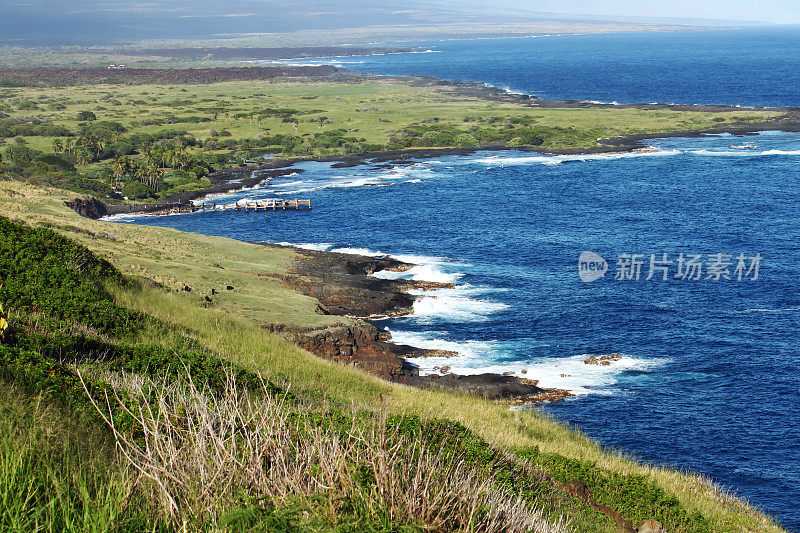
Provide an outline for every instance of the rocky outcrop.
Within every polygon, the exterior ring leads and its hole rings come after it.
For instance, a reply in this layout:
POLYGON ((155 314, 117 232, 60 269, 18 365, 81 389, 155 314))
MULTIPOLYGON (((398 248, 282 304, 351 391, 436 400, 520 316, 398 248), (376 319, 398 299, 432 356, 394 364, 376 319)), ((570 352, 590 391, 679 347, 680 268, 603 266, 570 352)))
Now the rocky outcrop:
POLYGON ((407 293, 412 289, 428 290, 452 287, 453 284, 407 280, 390 280, 371 277, 373 273, 384 270, 402 271, 414 266, 388 257, 370 257, 348 254, 307 250, 297 250, 297 256, 288 274, 276 277, 294 290, 317 299, 323 312, 327 314, 356 317, 400 316, 412 312, 416 297, 407 293))
POLYGON ((387 334, 378 330, 372 325, 362 321, 356 321, 355 323, 335 325, 324 329, 301 332, 294 335, 295 341, 301 347, 321 357, 328 358, 363 369, 384 379, 392 381, 405 381, 416 374, 416 369, 410 365, 399 355, 393 351, 387 334))
MULTIPOLYGON (((491 374, 459 375, 450 373, 447 366, 440 368, 441 374, 420 376, 417 367, 407 362, 407 358, 456 356, 455 352, 422 349, 390 342, 390 334, 361 319, 354 322, 334 324, 324 328, 300 328, 284 325, 271 325, 266 327, 285 336, 298 345, 316 355, 361 368, 384 379, 417 387, 447 390, 494 400, 509 401, 517 404, 556 400, 570 395, 569 391, 540 388, 537 381, 510 375, 491 374)), ((407 293, 411 289, 429 290, 451 287, 453 284, 407 280, 388 280, 370 276, 376 272, 385 270, 404 271, 414 266, 389 257, 373 257, 299 249, 288 274, 280 276, 270 274, 295 290, 318 299, 321 313, 357 317, 394 316, 410 313, 416 297, 407 293)))
POLYGON ((108 208, 106 204, 94 197, 88 197, 86 198, 76 198, 70 201, 65 201, 65 204, 69 207, 74 210, 82 216, 93 219, 97 219, 107 215, 108 213, 108 208))
POLYGON ((477 396, 491 400, 507 400, 517 404, 558 399, 572 395, 567 391, 539 388, 537 380, 530 380, 514 376, 487 373, 474 375, 462 375, 452 374, 421 376, 408 383, 423 388, 442 389, 477 396))
POLYGON ((445 390, 482 397, 486 399, 506 401, 516 404, 557 400, 571 394, 566 391, 539 388, 538 381, 496 374, 464 375, 453 374, 420 376, 417 368, 405 360, 411 357, 442 356, 442 352, 438 350, 428 350, 389 342, 391 335, 364 321, 359 320, 352 323, 335 324, 322 328, 303 328, 281 324, 263 326, 271 331, 282 335, 292 342, 318 356, 356 367, 390 381, 417 387, 445 390))
POLYGON ((439 356, 442 352, 438 350, 429 350, 388 342, 391 336, 389 332, 380 330, 371 324, 362 320, 349 323, 341 323, 322 328, 303 328, 282 324, 264 326, 271 331, 279 333, 301 347, 320 357, 330 359, 363 369, 384 379, 391 381, 410 384, 416 383, 419 377, 417 368, 406 362, 405 358, 439 356))
POLYGON ((614 353, 610 355, 604 355, 599 357, 595 356, 592 356, 584 360, 584 364, 590 365, 607 366, 611 365, 612 362, 620 360, 623 357, 618 353, 614 353))

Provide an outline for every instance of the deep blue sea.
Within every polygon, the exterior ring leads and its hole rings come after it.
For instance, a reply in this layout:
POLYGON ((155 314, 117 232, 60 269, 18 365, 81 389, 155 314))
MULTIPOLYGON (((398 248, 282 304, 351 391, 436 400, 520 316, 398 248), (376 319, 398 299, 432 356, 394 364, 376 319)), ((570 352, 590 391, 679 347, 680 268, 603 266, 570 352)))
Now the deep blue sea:
MULTIPOLYGON (((571 389, 575 397, 543 408, 548 414, 575 425, 603 444, 628 451, 645 460, 703 472, 774 516, 788 528, 800 531, 800 347, 800 135, 769 132, 747 137, 719 136, 651 141, 655 149, 637 154, 562 157, 510 151, 333 169, 329 163, 302 163, 296 174, 267 181, 262 188, 229 195, 227 199, 286 197, 312 198, 313 211, 245 214, 231 212, 136 218, 135 222, 253 241, 283 242, 315 248, 394 254, 419 264, 404 276, 457 283, 455 288, 422 295, 412 316, 375 322, 393 333, 395 341, 459 351, 457 359, 415 361, 425 373, 446 363, 456 372, 523 371, 546 386, 571 389), (578 258, 586 250, 607 259, 606 276, 590 283, 580 280, 578 258), (585 365, 584 358, 619 353, 622 358, 608 366, 585 365)), ((760 30, 559 37, 420 43, 436 53, 335 59, 351 67, 383 74, 409 73, 478 80, 545 97, 627 102, 721 103, 747 105, 800 105, 800 29, 760 30)))

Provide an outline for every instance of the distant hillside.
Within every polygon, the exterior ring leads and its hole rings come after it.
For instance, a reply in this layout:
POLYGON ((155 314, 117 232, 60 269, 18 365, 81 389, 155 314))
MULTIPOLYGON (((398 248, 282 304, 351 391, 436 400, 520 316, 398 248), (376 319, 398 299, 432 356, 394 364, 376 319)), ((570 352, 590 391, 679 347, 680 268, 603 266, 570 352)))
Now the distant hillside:
MULTIPOLYGON (((370 28, 384 30, 370 33, 348 31, 337 35, 333 42, 350 43, 382 35, 386 38, 420 38, 440 36, 497 35, 507 33, 552 32, 635 31, 653 29, 653 22, 636 20, 609 23, 596 17, 535 12, 527 9, 475 2, 452 3, 428 0, 373 2, 362 0, 313 0, 301 3, 276 1, 233 0, 221 3, 208 0, 177 0, 164 4, 92 0, 34 0, 30 2, 0 3, 0 45, 109 45, 141 40, 192 39, 217 39, 227 37, 272 36, 270 44, 277 45, 275 34, 285 35, 300 32, 316 32, 304 35, 305 42, 288 44, 329 44, 331 31, 370 28)), ((656 23, 661 26, 677 26, 687 24, 678 20, 656 23)))

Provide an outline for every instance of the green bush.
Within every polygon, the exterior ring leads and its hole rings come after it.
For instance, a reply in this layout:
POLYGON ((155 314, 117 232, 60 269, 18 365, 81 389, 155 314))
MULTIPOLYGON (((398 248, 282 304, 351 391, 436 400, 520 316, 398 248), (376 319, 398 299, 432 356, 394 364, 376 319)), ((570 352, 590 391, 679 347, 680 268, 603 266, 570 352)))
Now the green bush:
POLYGON ((121 195, 130 199, 144 199, 153 198, 155 195, 153 188, 146 184, 135 180, 132 180, 127 182, 121 191, 121 195))
POLYGON ((56 168, 60 170, 66 171, 75 172, 76 170, 75 166, 69 161, 57 155, 53 154, 44 154, 37 157, 37 161, 44 163, 48 165, 56 168))
POLYGON ((41 152, 39 152, 21 144, 16 143, 9 146, 6 150, 4 159, 8 159, 14 164, 19 166, 30 165, 41 152))
POLYGON ((0 503, 0 530, 12 532, 34 531, 87 532, 115 531, 126 532, 149 531, 167 531, 165 527, 154 514, 140 494, 131 494, 130 479, 124 476, 112 458, 112 447, 99 432, 85 425, 86 420, 40 401, 37 395, 31 398, 0 383, 0 503))
POLYGON ((90 111, 82 110, 84 111, 79 111, 77 115, 77 120, 80 121, 93 121, 97 119, 96 114, 90 111))
POLYGON ((141 328, 142 316, 119 307, 113 301, 104 285, 105 282, 124 283, 122 275, 107 262, 96 257, 86 248, 46 228, 31 228, 0 217, 0 299, 8 309, 15 313, 23 312, 43 314, 57 320, 80 323, 111 335, 129 335, 141 328))
POLYGON ((455 141, 458 146, 463 147, 473 147, 478 146, 478 141, 473 135, 465 133, 466 134, 461 134, 456 137, 455 141))

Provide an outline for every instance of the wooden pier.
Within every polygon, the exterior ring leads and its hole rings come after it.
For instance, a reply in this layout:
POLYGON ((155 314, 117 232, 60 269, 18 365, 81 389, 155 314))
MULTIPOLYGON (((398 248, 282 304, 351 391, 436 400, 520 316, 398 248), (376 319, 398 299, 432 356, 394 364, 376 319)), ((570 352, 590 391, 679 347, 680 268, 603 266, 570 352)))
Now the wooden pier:
POLYGON ((223 212, 227 211, 242 212, 275 211, 279 210, 293 209, 300 210, 302 206, 311 210, 311 203, 310 199, 294 199, 290 200, 277 198, 267 199, 244 201, 228 204, 207 203, 197 204, 191 204, 185 207, 174 208, 172 212, 184 213, 195 212, 218 211, 223 212))

